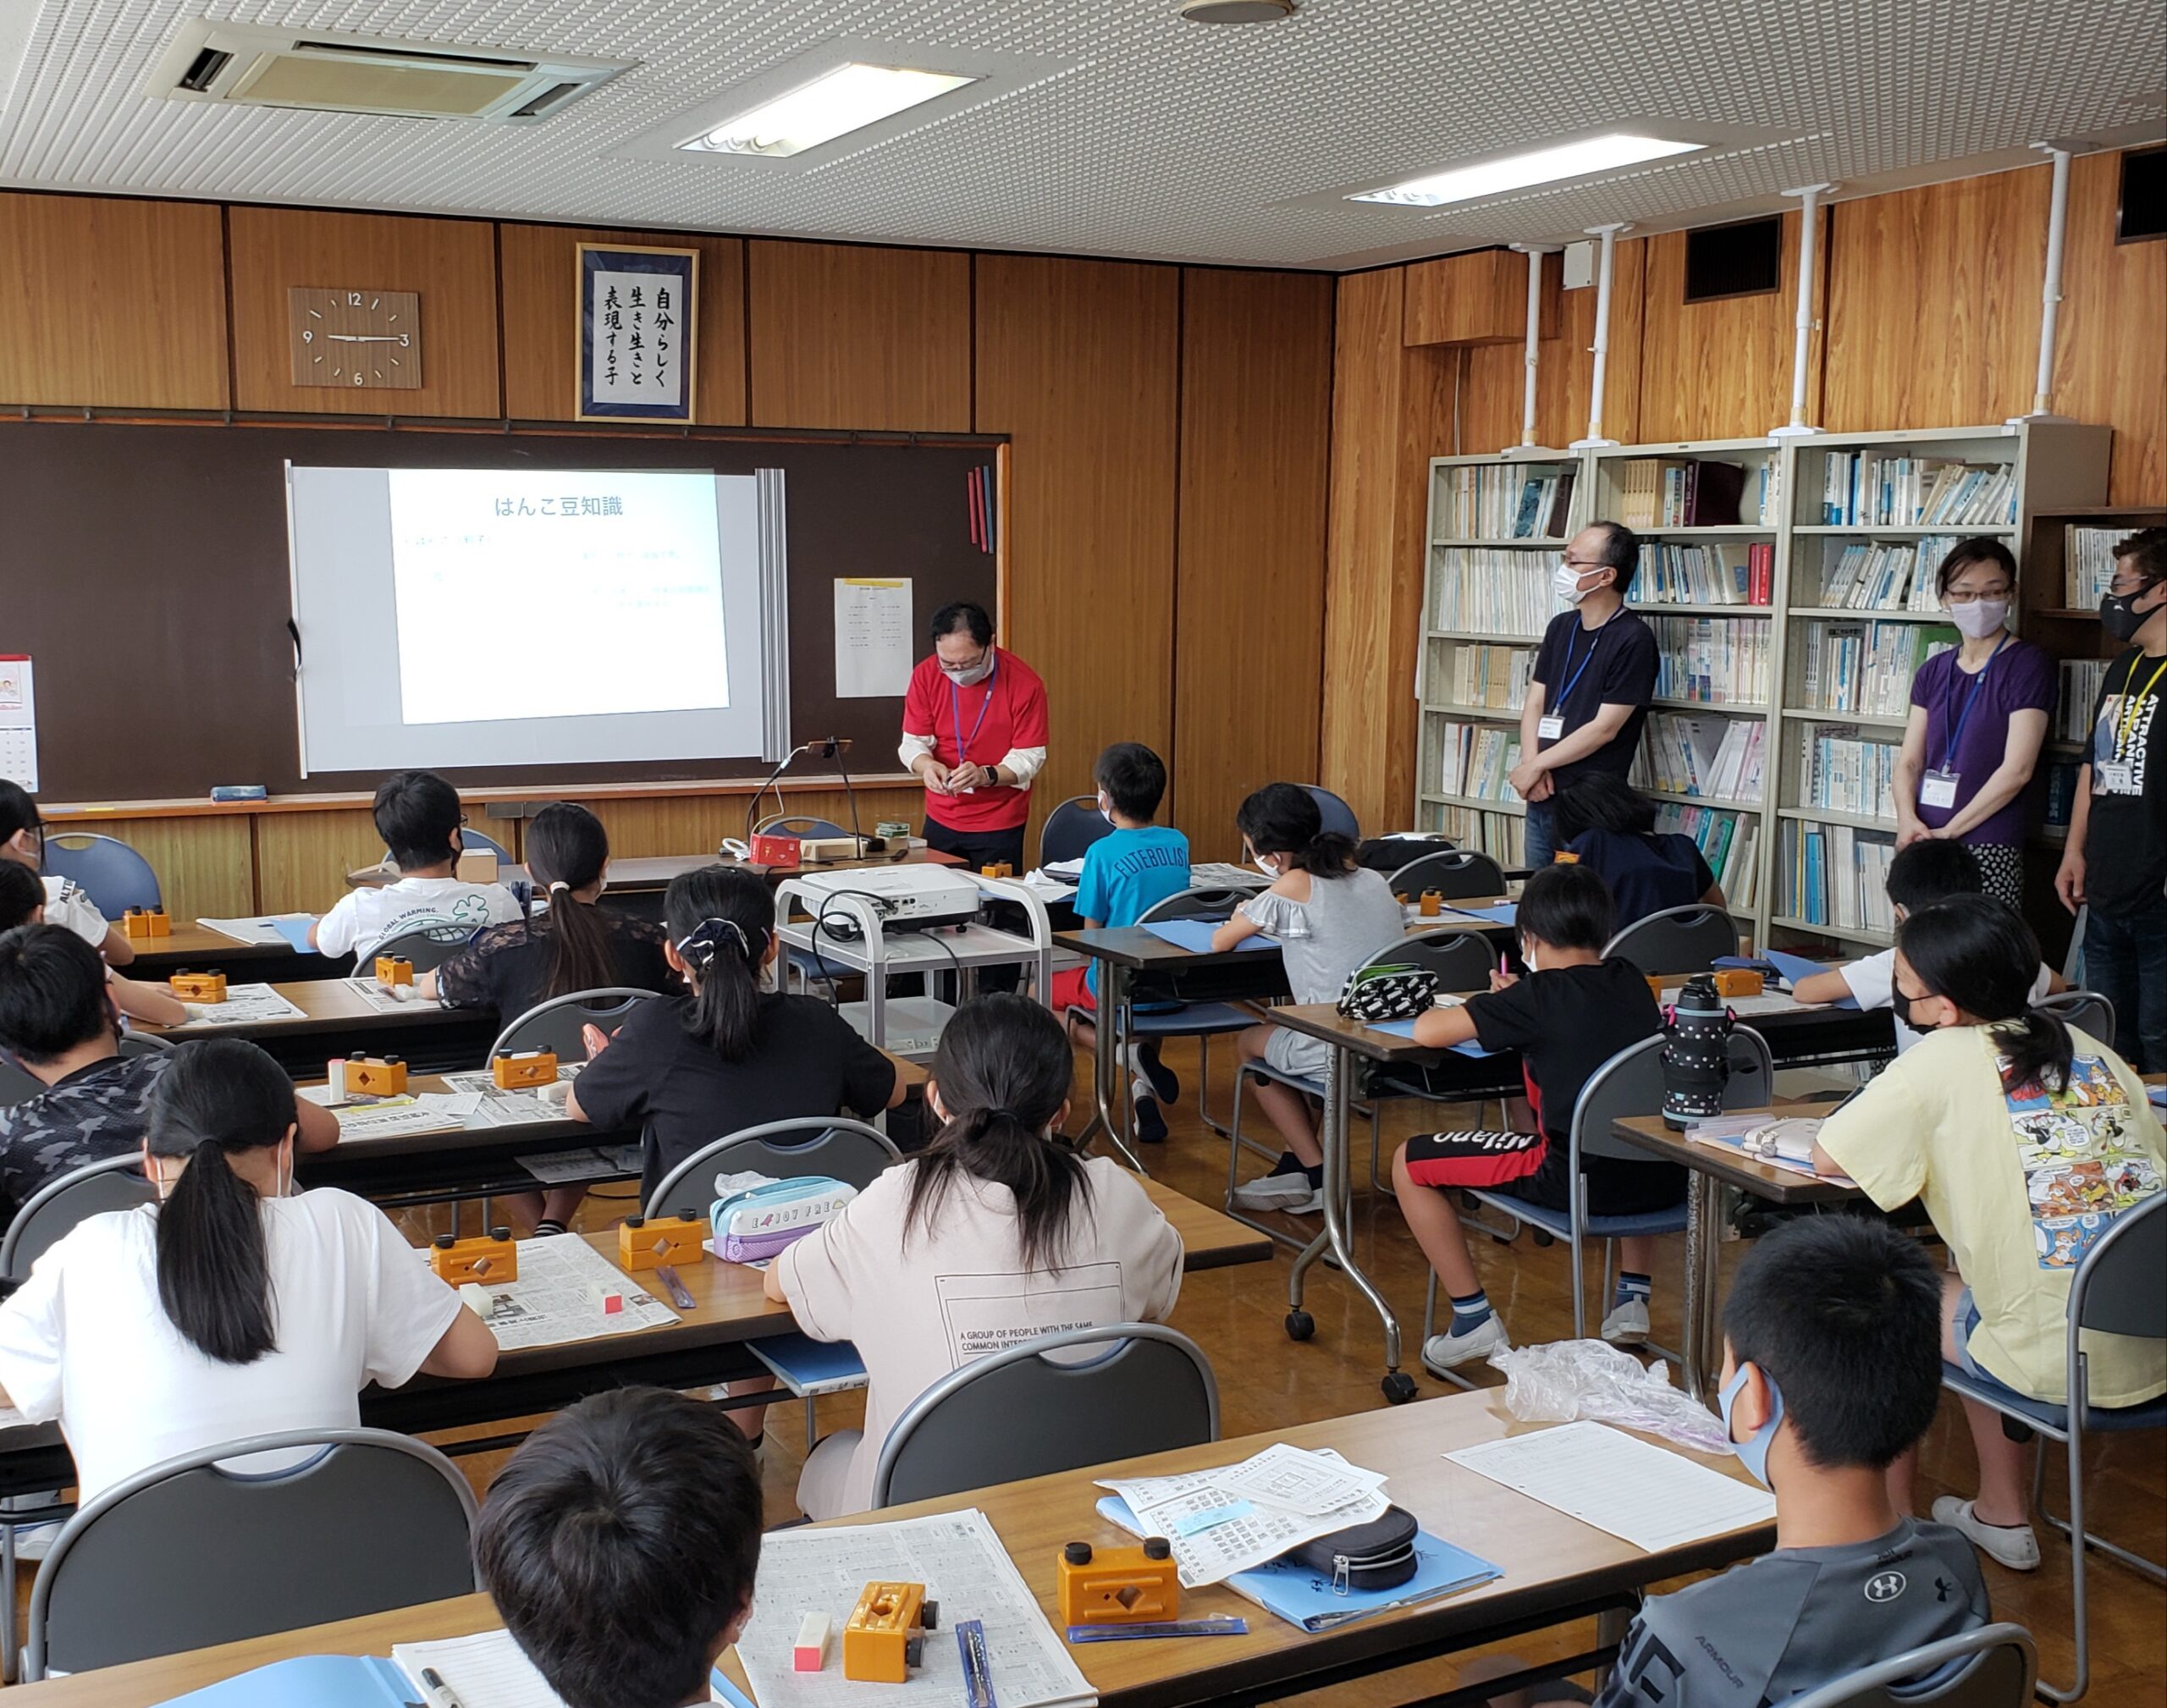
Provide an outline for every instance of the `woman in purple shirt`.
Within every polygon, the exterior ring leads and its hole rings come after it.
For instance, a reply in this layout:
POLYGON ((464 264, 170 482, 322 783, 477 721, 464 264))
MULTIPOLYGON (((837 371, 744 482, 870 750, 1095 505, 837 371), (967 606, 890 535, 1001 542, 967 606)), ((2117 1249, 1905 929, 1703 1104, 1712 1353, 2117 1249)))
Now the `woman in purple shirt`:
POLYGON ((2006 626, 2015 587, 2016 563, 2006 546, 1993 537, 1973 537, 1959 542, 1939 566, 1938 584, 1942 603, 1962 636, 1959 647, 1929 658, 1915 675, 1909 716, 1893 782, 1900 847, 1927 836, 1959 840, 1973 850, 1988 893, 2021 908, 2023 796, 2033 774, 2057 696, 2056 663, 2043 649, 2010 635, 2006 626))

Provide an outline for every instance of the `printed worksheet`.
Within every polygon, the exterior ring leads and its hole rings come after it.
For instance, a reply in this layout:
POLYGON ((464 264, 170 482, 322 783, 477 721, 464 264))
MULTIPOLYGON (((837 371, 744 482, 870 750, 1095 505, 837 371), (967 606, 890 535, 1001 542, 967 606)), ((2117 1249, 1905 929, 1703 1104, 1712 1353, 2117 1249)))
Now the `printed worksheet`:
POLYGON ((1319 1516, 1339 1511, 1375 1496, 1387 1480, 1385 1475, 1352 1466, 1338 1457, 1278 1443, 1219 1475, 1218 1481, 1253 1501, 1299 1516, 1319 1516))
POLYGON ((1343 1506, 1304 1514, 1260 1503, 1243 1491, 1235 1479, 1282 1490, 1289 1499, 1301 1499, 1311 1479, 1269 1449, 1242 1464, 1166 1477, 1125 1480, 1100 1479, 1097 1485, 1119 1494, 1138 1521, 1140 1534, 1167 1538, 1185 1588, 1199 1588, 1265 1562, 1317 1536, 1381 1518, 1391 1501, 1381 1490, 1385 1478, 1347 1464, 1335 1454, 1313 1454, 1330 1468, 1314 1481, 1320 1492, 1337 1475, 1361 1482, 1354 1498, 1343 1506))
POLYGON ((551 1185, 613 1179, 640 1173, 642 1165, 642 1152, 639 1145, 599 1147, 515 1157, 518 1165, 538 1181, 551 1185))
MULTIPOLYGON (((477 1129, 565 1120, 564 1105, 546 1101, 532 1090, 503 1090, 495 1086, 491 1071, 479 1070, 445 1075, 443 1081, 452 1092, 476 1097, 476 1106, 465 1124, 477 1129)), ((560 1065, 557 1074, 560 1083, 575 1077, 579 1064, 560 1065)))
POLYGON ((306 1019, 305 1011, 285 998, 269 983, 229 984, 225 1001, 215 1004, 185 1003, 190 1017, 185 1027, 191 1031, 306 1019))
POLYGON ((371 974, 349 977, 340 982, 344 987, 376 1011, 382 1013, 400 1013, 414 1007, 432 1008, 437 1006, 433 1001, 418 998, 411 986, 383 986, 371 974))
POLYGON ((951 1626, 964 1618, 981 1622, 1000 1708, 1061 1708, 1096 1700, 982 1512, 968 1509, 910 1520, 773 1532, 763 1540, 759 1579, 751 1621, 736 1649, 761 1708, 861 1708, 869 1701, 939 1703, 945 1708, 965 1699, 962 1668, 951 1626), (869 1686, 844 1679, 840 1658, 841 1633, 868 1581, 919 1582, 940 1607, 939 1626, 926 1636, 923 1665, 902 1686, 869 1686), (835 1633, 829 1663, 819 1673, 798 1673, 792 1667, 791 1651, 802 1617, 810 1612, 828 1613, 835 1633))
POLYGON ((484 1317, 503 1351, 519 1351, 627 1334, 679 1321, 677 1314, 577 1236, 559 1236, 518 1242, 519 1280, 499 1286, 483 1285, 489 1305, 484 1317), (622 1310, 608 1314, 593 1296, 596 1288, 621 1296, 622 1310))

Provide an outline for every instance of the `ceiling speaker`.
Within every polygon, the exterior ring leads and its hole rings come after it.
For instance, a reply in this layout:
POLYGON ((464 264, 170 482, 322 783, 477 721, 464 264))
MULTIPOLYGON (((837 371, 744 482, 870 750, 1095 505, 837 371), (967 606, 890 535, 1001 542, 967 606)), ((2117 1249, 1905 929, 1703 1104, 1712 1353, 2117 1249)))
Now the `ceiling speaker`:
POLYGON ((1179 8, 1180 15, 1187 21, 1210 24, 1236 25, 1276 21, 1292 16, 1296 9, 1293 0, 1183 0, 1179 8))

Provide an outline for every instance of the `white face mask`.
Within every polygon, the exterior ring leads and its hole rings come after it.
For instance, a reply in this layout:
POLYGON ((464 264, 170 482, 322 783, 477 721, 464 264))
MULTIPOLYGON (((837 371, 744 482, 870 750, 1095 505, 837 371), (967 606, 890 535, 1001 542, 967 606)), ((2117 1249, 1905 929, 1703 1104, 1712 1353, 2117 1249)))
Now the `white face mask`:
POLYGON ((1254 868, 1268 879, 1275 881, 1282 873, 1265 856, 1253 856, 1251 862, 1254 868))
POLYGON ((974 686, 983 681, 991 674, 995 662, 992 650, 990 647, 980 659, 967 668, 952 667, 944 662, 940 665, 943 674, 959 686, 974 686))
POLYGON ((1553 570, 1552 584, 1555 596, 1568 604, 1576 606, 1595 589, 1583 587, 1580 584, 1585 575, 1596 571, 1576 571, 1562 562, 1553 570))
POLYGON ((1532 974, 1540 970, 1537 961, 1537 958, 1532 948, 1523 942, 1522 948, 1522 958, 1528 973, 1532 974))
POLYGON ((1110 825, 1116 824, 1114 811, 1106 796, 1102 792, 1097 798, 1097 807, 1102 816, 1110 825))
POLYGON ((1982 639, 2000 631, 2005 625, 2010 607, 2008 599, 1997 600, 1980 600, 1949 606, 1951 620, 1962 633, 1971 638, 1982 639))

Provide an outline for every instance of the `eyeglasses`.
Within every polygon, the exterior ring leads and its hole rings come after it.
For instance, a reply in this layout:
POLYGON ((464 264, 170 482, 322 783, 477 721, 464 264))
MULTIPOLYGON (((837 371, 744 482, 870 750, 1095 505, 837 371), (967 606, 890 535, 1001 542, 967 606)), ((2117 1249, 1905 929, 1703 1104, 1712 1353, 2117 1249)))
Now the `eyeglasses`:
POLYGON ((1564 567, 1583 573, 1610 567, 1608 564, 1602 560, 1578 559, 1565 555, 1561 560, 1564 567))
POLYGON ((2010 590, 2005 586, 1981 591, 1952 589, 1943 595, 1943 602, 1949 606, 1967 606, 1977 603, 2005 601, 2009 598, 2010 590))

